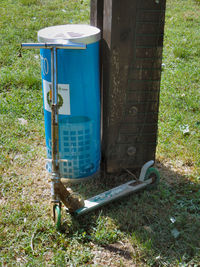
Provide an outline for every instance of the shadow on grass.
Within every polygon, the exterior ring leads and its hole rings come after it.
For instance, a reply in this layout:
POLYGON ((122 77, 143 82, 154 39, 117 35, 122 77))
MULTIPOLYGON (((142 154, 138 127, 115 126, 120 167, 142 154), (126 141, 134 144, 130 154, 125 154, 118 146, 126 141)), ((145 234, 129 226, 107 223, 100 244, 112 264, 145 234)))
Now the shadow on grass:
MULTIPOLYGON (((135 254, 139 253, 139 257, 149 264, 160 264, 164 262, 168 264, 174 264, 179 262, 194 263, 198 262, 199 258, 200 242, 199 234, 200 224, 200 185, 191 182, 183 176, 167 168, 162 164, 157 164, 161 175, 161 180, 157 189, 151 190, 144 190, 121 199, 103 207, 98 210, 73 220, 73 225, 71 235, 75 232, 84 233, 84 242, 90 241, 102 246, 108 250, 112 249, 112 244, 120 240, 129 239, 135 254)), ((74 190, 78 190, 86 198, 113 187, 127 181, 128 176, 119 176, 107 177, 108 180, 103 182, 101 180, 91 181, 89 183, 80 185, 74 185, 74 190)), ((117 253, 127 255, 125 251, 123 252, 121 247, 117 253)), ((118 251, 115 246, 114 250, 118 251)))

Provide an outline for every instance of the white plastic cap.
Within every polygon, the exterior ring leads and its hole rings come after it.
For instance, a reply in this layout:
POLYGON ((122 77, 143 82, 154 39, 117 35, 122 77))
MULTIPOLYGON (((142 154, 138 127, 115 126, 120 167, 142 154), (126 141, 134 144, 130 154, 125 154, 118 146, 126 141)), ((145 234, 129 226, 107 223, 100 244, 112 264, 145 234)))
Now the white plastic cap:
POLYGON ((100 30, 97 28, 93 26, 80 24, 66 24, 68 25, 63 25, 53 26, 42 29, 38 31, 38 41, 42 43, 44 42, 57 43, 63 40, 67 40, 78 43, 90 44, 96 42, 100 40, 100 30))

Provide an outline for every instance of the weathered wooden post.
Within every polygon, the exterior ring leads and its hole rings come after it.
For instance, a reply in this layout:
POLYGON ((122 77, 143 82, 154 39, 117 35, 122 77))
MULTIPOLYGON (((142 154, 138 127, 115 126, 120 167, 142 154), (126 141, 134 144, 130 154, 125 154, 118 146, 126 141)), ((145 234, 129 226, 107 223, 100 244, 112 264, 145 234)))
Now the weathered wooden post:
POLYGON ((126 169, 135 169, 140 168, 146 162, 155 158, 157 134, 160 84, 163 42, 164 28, 165 8, 166 0, 91 0, 91 24, 101 28, 102 32, 102 51, 103 81, 102 85, 103 103, 103 130, 102 149, 103 159, 106 171, 110 173, 126 169))
POLYGON ((90 19, 91 25, 95 26, 101 29, 102 31, 103 27, 103 14, 104 0, 91 0, 90 13, 90 19))

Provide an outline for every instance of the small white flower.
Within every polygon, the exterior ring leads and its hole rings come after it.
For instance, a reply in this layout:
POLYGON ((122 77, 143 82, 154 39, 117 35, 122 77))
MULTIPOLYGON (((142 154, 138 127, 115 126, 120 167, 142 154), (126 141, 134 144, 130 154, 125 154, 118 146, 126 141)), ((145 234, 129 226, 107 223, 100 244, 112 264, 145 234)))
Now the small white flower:
POLYGON ((176 219, 173 217, 171 217, 170 220, 173 224, 174 223, 176 222, 176 219))
POLYGON ((186 135, 190 133, 189 126, 190 125, 182 125, 179 127, 181 131, 184 135, 186 135))

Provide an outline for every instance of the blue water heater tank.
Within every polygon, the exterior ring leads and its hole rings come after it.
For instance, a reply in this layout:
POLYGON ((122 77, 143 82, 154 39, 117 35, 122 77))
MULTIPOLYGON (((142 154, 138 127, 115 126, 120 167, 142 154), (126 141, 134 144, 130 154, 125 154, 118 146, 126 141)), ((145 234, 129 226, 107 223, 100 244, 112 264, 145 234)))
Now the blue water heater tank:
MULTIPOLYGON (((57 50, 57 70, 58 92, 59 120, 59 154, 60 162, 59 164, 61 177, 70 179, 72 181, 77 180, 81 180, 94 174, 100 169, 100 92, 99 69, 99 49, 100 31, 98 28, 87 25, 73 25, 64 25, 54 26, 42 29, 38 33, 38 42, 59 43, 68 40, 77 43, 83 43, 87 45, 86 50, 60 49, 57 50)), ((40 49, 44 112, 47 155, 48 160, 46 166, 48 171, 51 172, 51 160, 52 156, 51 141, 51 90, 52 86, 51 75, 51 49, 40 49)))

